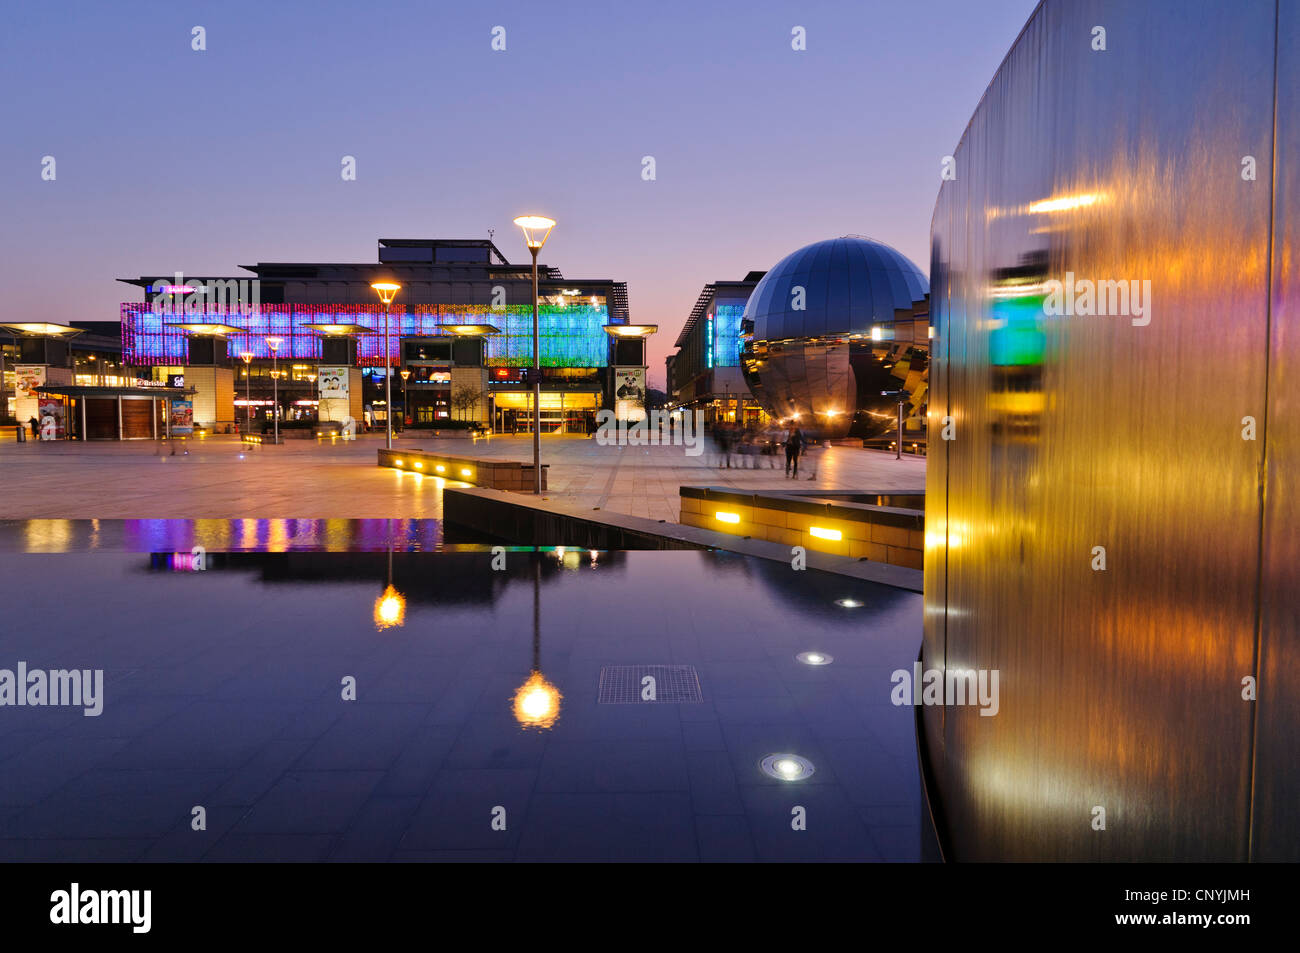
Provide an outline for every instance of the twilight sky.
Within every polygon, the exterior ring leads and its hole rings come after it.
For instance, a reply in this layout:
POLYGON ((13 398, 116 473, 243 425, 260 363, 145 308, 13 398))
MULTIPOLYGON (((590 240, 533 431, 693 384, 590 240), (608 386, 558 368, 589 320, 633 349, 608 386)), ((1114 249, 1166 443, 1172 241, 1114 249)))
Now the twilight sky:
POLYGON ((113 279, 147 272, 233 275, 255 261, 375 261, 377 238, 486 238, 488 229, 511 262, 528 260, 512 217, 531 211, 559 220, 542 257, 569 277, 627 280, 633 321, 661 325, 650 347, 650 382, 663 387, 663 361, 703 284, 769 268, 786 253, 813 241, 854 232, 890 243, 928 272, 928 236, 942 156, 953 150, 976 103, 1037 0, 881 0, 537 3, 353 2, 46 0, 9 6, 0 40, 0 210, 0 279, 6 288, 2 320, 114 320, 131 290, 113 279), (342 156, 356 156, 356 181, 340 178, 342 156), (191 50, 191 28, 206 28, 206 52, 191 50), (791 50, 791 29, 806 28, 807 51, 791 50), (655 157, 657 180, 642 181, 642 156, 655 157), (493 26, 505 26, 506 51, 491 50, 493 26), (42 181, 42 156, 55 157, 57 179, 42 181))

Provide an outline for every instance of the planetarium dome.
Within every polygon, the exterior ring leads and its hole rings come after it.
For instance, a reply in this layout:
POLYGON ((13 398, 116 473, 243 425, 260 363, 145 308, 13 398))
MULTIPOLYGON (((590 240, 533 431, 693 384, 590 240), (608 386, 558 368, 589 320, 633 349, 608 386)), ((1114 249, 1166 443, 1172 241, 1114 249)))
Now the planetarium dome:
POLYGON ((769 270, 750 295, 744 314, 746 335, 741 364, 752 393, 770 414, 784 421, 792 419, 823 437, 872 436, 886 432, 895 418, 900 391, 914 407, 909 417, 919 409, 928 362, 928 279, 913 262, 886 244, 856 235, 817 242, 791 253, 769 270))

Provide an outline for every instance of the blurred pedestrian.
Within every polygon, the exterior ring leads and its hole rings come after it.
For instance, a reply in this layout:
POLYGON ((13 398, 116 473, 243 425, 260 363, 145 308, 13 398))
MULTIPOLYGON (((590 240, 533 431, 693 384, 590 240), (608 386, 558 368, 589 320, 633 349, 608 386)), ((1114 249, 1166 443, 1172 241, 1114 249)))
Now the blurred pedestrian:
POLYGON ((789 426, 785 441, 786 469, 786 476, 797 479, 798 475, 798 464, 804 442, 803 433, 793 421, 789 426))

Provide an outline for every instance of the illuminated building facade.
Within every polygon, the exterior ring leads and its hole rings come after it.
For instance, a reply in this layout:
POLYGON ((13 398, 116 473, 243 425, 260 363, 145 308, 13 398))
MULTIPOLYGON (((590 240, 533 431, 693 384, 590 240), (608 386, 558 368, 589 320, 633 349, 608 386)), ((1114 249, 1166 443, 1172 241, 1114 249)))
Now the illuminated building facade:
POLYGON ((929 285, 919 268, 890 246, 865 238, 848 236, 815 243, 793 252, 768 271, 750 294, 743 318, 744 342, 739 361, 750 391, 768 413, 782 422, 796 421, 805 430, 822 438, 858 437, 873 438, 896 428, 899 402, 904 404, 905 427, 920 438, 928 389, 929 285))
MULTIPOLYGON (((531 424, 531 388, 522 372, 533 364, 531 265, 510 264, 490 240, 383 240, 378 241, 378 264, 270 263, 242 266, 254 278, 212 278, 155 274, 121 280, 141 288, 143 300, 121 305, 123 360, 165 374, 212 363, 233 371, 227 390, 233 415, 244 418, 246 382, 258 417, 270 418, 271 367, 280 371, 281 412, 285 417, 310 416, 317 400, 318 368, 333 365, 360 368, 365 406, 382 420, 385 314, 370 283, 383 277, 402 284, 389 314, 388 365, 409 371, 405 382, 394 376, 393 395, 406 420, 416 427, 463 418, 526 430, 531 424), (225 327, 213 349, 195 346, 204 325, 225 327), (458 330, 484 328, 479 341, 462 341, 458 330), (457 389, 482 391, 480 400, 454 399, 457 389), (274 362, 268 340, 280 340, 274 362), (238 358, 244 352, 253 355, 247 365, 238 358)), ((539 282, 543 433, 585 428, 600 407, 614 407, 614 369, 618 356, 606 327, 629 324, 626 284, 620 281, 565 279, 556 267, 541 265, 539 282)))
POLYGON ((1001 698, 996 718, 950 699, 917 710, 926 784, 947 858, 963 861, 1300 861, 1300 598, 1300 414, 1300 6, 1287 0, 1189 6, 1179 0, 1043 0, 1018 36, 953 151, 955 178, 943 182, 931 224, 933 343, 930 451, 927 478, 923 665, 948 679, 997 672, 1001 698), (949 421, 951 439, 932 438, 941 420, 949 421))
POLYGON ((753 398, 740 370, 740 353, 743 342, 742 323, 745 305, 764 273, 753 271, 739 281, 718 281, 705 285, 675 343, 677 352, 668 358, 667 379, 670 402, 674 408, 704 412, 707 425, 721 422, 760 427, 767 418, 761 407, 753 398))

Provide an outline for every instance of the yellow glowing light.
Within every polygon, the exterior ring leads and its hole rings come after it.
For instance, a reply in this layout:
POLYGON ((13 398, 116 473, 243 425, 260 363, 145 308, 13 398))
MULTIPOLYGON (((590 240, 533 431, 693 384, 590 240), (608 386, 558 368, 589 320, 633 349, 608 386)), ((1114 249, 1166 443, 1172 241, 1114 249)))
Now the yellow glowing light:
POLYGON ((472 475, 472 470, 468 468, 462 468, 460 472, 462 476, 468 477, 472 475))
POLYGON ((1042 200, 1029 205, 1028 210, 1031 214, 1037 214, 1058 211, 1069 211, 1090 206, 1096 203, 1102 197, 1094 192, 1076 195, 1042 200))
POLYGON ((715 518, 719 521, 733 524, 737 524, 740 522, 740 518, 739 514, 725 511, 719 511, 715 513, 715 518))
POLYGON ((390 584, 376 601, 374 607, 374 619, 376 627, 381 630, 392 627, 403 625, 406 603, 404 597, 390 584))
POLYGON ((540 249, 545 243, 550 232, 556 224, 554 220, 540 216, 527 215, 514 218, 514 223, 522 229, 528 247, 540 249), (542 237, 537 237, 540 232, 542 237))
POLYGON ((445 472, 445 466, 440 464, 435 466, 436 471, 440 473, 445 472))
POLYGON ((871 340, 875 341, 879 341, 883 340, 883 329, 879 327, 872 327, 871 332, 871 340))
POLYGON ((522 727, 527 728, 550 729, 559 717, 562 693, 545 679, 540 672, 534 671, 526 681, 517 689, 513 701, 513 715, 522 727))
POLYGON ((403 465, 403 461, 401 459, 397 459, 393 462, 395 466, 400 467, 403 465))
POLYGON ((418 461, 413 464, 413 466, 417 469, 422 469, 423 467, 423 463, 418 461))
POLYGON ((838 530, 815 526, 811 526, 809 530, 810 535, 822 539, 837 541, 842 540, 842 532, 838 530))
POLYGON ((401 289, 401 285, 395 282, 387 281, 378 281, 371 284, 372 289, 376 290, 382 303, 386 305, 391 304, 397 292, 401 289))

